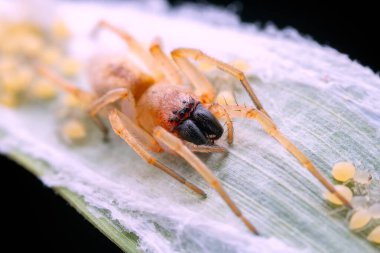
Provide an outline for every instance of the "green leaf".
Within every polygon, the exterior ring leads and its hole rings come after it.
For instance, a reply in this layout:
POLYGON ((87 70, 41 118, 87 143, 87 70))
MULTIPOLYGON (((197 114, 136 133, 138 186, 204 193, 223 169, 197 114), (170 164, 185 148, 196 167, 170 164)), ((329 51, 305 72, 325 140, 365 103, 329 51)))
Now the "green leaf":
MULTIPOLYGON (((49 105, 36 103, 13 110, 0 107, 0 149, 34 173, 47 185, 53 188, 108 237, 126 252, 247 252, 297 252, 303 250, 314 252, 378 252, 379 246, 368 242, 365 238, 369 231, 379 221, 372 221, 370 227, 358 233, 348 230, 347 211, 338 209, 325 202, 322 197, 323 187, 276 141, 265 133, 255 121, 234 120, 235 140, 233 145, 227 146, 224 135, 218 143, 229 150, 224 154, 204 154, 198 155, 220 179, 226 190, 248 218, 258 229, 263 236, 257 237, 251 235, 216 193, 190 166, 172 154, 156 154, 157 158, 206 191, 209 197, 201 199, 161 172, 144 163, 122 140, 113 134, 109 143, 103 143, 97 130, 91 129, 89 140, 81 145, 66 145, 58 135, 61 125, 56 115, 62 105, 57 101, 49 105)), ((378 183, 380 162, 379 114, 380 80, 376 74, 329 48, 322 47, 291 32, 280 32, 275 30, 259 31, 254 27, 216 26, 178 15, 152 15, 130 5, 126 9, 106 6, 66 3, 62 9, 75 35, 72 50, 84 57, 95 43, 84 38, 91 28, 87 24, 95 24, 106 12, 114 23, 124 25, 131 33, 147 40, 152 37, 152 30, 164 38, 169 48, 184 46, 197 47, 225 61, 244 57, 253 69, 249 73, 249 79, 259 98, 282 132, 301 149, 330 180, 330 169, 337 161, 352 161, 362 170, 367 169, 378 183), (79 25, 74 15, 80 16, 83 25, 79 25), (187 36, 177 36, 185 31, 187 36), (139 21, 139 26, 132 25, 139 21)), ((219 72, 210 78, 217 87, 234 83, 238 102, 247 105, 253 104, 237 82, 219 72)), ((372 202, 380 202, 380 192, 378 184, 368 190, 372 202)), ((124 48, 124 44, 113 43, 110 34, 100 48, 124 48)))
MULTIPOLYGON (((133 234, 125 231, 117 222, 110 220, 106 213, 99 211, 94 216, 92 208, 83 200, 83 198, 67 189, 62 187, 53 187, 54 191, 62 197, 83 216, 106 236, 125 252, 136 253, 141 251, 137 249, 138 242, 138 238, 133 234)), ((36 176, 42 176, 44 172, 51 169, 48 165, 32 158, 24 154, 15 152, 8 154, 9 157, 21 165, 36 176)))

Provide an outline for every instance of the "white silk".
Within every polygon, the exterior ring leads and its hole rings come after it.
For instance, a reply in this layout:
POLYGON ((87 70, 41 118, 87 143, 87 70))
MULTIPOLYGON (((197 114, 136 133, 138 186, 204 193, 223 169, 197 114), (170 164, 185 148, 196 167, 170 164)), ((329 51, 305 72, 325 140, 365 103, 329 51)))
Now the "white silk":
MULTIPOLYGON (((199 155, 202 159, 222 181, 227 191, 246 215, 264 236, 260 237, 252 236, 211 187, 182 160, 172 155, 157 155, 163 162, 206 191, 209 198, 202 200, 171 178, 146 164, 122 141, 115 136, 105 145, 95 133, 86 145, 67 147, 56 137, 56 104, 49 106, 25 106, 15 110, 0 108, 0 150, 5 153, 22 152, 47 162, 53 169, 41 178, 49 186, 63 186, 81 195, 93 209, 106 213, 109 218, 140 237, 140 248, 147 252, 296 252, 302 251, 323 252, 378 252, 362 236, 351 233, 346 227, 344 215, 329 215, 332 210, 322 199, 322 186, 281 146, 263 131, 255 121, 235 120, 235 144, 228 146, 224 135, 218 143, 229 149, 227 154, 199 155)), ((330 48, 324 47, 309 39, 305 39, 292 29, 279 31, 272 26, 260 31, 255 25, 240 24, 233 15, 214 9, 187 7, 172 11, 160 0, 147 7, 135 2, 124 4, 112 4, 63 2, 57 9, 75 35, 70 51, 84 60, 96 51, 125 50, 125 43, 109 32, 104 31, 98 40, 91 40, 88 35, 96 22, 102 18, 125 29, 147 45, 156 35, 162 38, 166 52, 177 47, 194 47, 225 61, 245 59, 251 67, 249 74, 252 86, 266 109, 283 132, 314 161, 326 177, 335 161, 349 160, 368 168, 375 177, 379 175, 380 140, 378 130, 380 123, 380 76, 330 48)), ((253 104, 237 82, 219 73, 217 78, 210 79, 217 85, 225 83, 234 85, 239 103, 253 104)))

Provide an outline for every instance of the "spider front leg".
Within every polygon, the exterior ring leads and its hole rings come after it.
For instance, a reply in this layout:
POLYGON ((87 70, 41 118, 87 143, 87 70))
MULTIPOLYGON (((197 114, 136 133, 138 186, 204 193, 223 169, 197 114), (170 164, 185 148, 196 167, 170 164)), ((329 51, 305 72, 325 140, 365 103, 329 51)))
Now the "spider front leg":
POLYGON ((192 143, 187 142, 186 144, 185 142, 186 147, 190 149, 192 152, 203 153, 222 153, 226 152, 226 149, 222 147, 215 145, 196 145, 192 143))
MULTIPOLYGON (((265 110, 262 105, 255 93, 251 87, 244 73, 243 72, 228 64, 222 62, 205 54, 201 51, 197 49, 179 48, 172 51, 171 54, 173 58, 177 63, 177 64, 182 65, 186 68, 188 68, 185 66, 191 63, 186 59, 192 59, 196 61, 202 61, 210 65, 216 66, 219 69, 233 76, 239 80, 247 92, 257 108, 259 110, 265 114, 270 118, 269 114, 265 110)), ((185 72, 189 77, 191 79, 189 75, 195 75, 190 73, 190 71, 185 72)), ((192 82, 196 85, 201 85, 201 81, 196 84, 192 82)), ((197 73, 201 74, 197 69, 197 73)), ((206 79, 203 74, 203 79, 206 79)), ((195 68, 194 66, 191 67, 195 68)))
POLYGON ((225 117, 226 112, 233 118, 244 118, 253 119, 257 121, 267 133, 275 139, 297 159, 301 165, 307 169, 324 187, 332 193, 336 195, 348 208, 352 209, 350 202, 346 200, 324 176, 320 172, 314 165, 308 157, 301 151, 285 136, 281 133, 273 122, 262 112, 254 108, 237 105, 227 105, 211 104, 206 106, 217 118, 221 118, 225 117))
POLYGON ((109 91, 105 94, 94 101, 91 104, 88 108, 88 113, 93 117, 97 115, 101 109, 102 109, 106 106, 119 100, 126 98, 129 94, 130 96, 132 95, 128 88, 117 88, 109 91))
MULTIPOLYGON (((217 116, 216 114, 217 118, 221 118, 225 120, 226 121, 227 129, 227 140, 228 144, 232 144, 233 143, 234 135, 234 129, 232 120, 230 115, 228 111, 222 106, 219 104, 215 103, 211 105, 214 109, 215 112, 216 109, 218 113, 217 116)), ((216 113, 210 110, 210 111, 214 114, 216 113)))
MULTIPOLYGON (((188 59, 180 57, 175 57, 172 51, 173 58, 177 65, 187 76, 195 88, 195 93, 199 98, 202 103, 208 103, 212 102, 215 98, 215 94, 216 92, 214 87, 205 76, 201 73, 199 69, 194 66, 188 59)), ((233 126, 232 121, 227 113, 225 113, 225 118, 227 126, 228 134, 228 143, 231 144, 233 143, 233 126)), ((235 100, 233 95, 226 91, 224 94, 218 94, 217 98, 224 95, 228 96, 226 102, 236 101, 235 100)), ((162 52, 160 48, 156 49, 162 52)))
MULTIPOLYGON (((72 95, 80 101, 85 105, 88 105, 92 103, 96 102, 97 98, 95 94, 85 91, 77 87, 73 84, 65 80, 59 76, 49 69, 42 65, 37 65, 36 69, 39 74, 64 91, 72 95)), ((95 114, 90 114, 90 117, 103 134, 103 139, 106 140, 108 139, 108 129, 98 116, 94 113, 95 114)))
POLYGON ((259 234, 256 229, 248 220, 242 213, 226 192, 222 186, 220 182, 213 174, 207 166, 185 146, 181 140, 158 125, 154 130, 153 135, 156 140, 164 144, 183 158, 213 187, 219 194, 226 203, 237 217, 244 223, 249 230, 255 234, 259 234))
POLYGON ((209 103, 213 101, 215 97, 215 88, 200 70, 191 63, 187 58, 183 57, 179 57, 173 52, 171 53, 174 61, 177 65, 185 74, 195 89, 194 93, 197 95, 202 103, 209 103))
POLYGON ((115 26, 104 20, 100 20, 94 29, 92 33, 93 35, 97 34, 100 29, 102 28, 106 28, 120 37, 128 44, 128 46, 132 52, 136 54, 142 61, 154 74, 156 80, 157 80, 161 79, 162 75, 162 74, 157 63, 153 57, 149 53, 140 42, 135 39, 135 38, 125 31, 115 26))
POLYGON ((100 118, 98 114, 100 111, 102 109, 108 105, 117 101, 125 98, 129 95, 132 96, 132 95, 129 89, 125 88, 117 88, 107 92, 107 93, 93 101, 87 109, 87 112, 103 133, 103 139, 104 141, 108 141, 108 129, 100 118))
POLYGON ((182 79, 176 67, 171 61, 167 55, 165 54, 161 48, 160 44, 157 42, 153 42, 150 47, 149 49, 151 54, 164 74, 169 83, 176 85, 182 85, 183 83, 182 79))
POLYGON ((48 68, 43 65, 39 64, 36 65, 36 70, 38 74, 50 81, 51 83, 55 85, 60 89, 70 94, 71 94, 84 104, 88 104, 95 100, 96 99, 96 95, 92 93, 88 92, 85 91, 77 87, 73 84, 65 80, 61 77, 48 68))
POLYGON ((109 120, 111 124, 113 131, 121 138, 143 159, 148 163, 159 169, 186 186, 193 191, 203 197, 206 197, 206 193, 202 190, 171 169, 166 166, 158 161, 151 155, 148 152, 141 143, 149 144, 149 148, 157 152, 161 151, 159 144, 149 135, 137 126, 129 119, 119 111, 117 109, 113 109, 109 115, 109 120))

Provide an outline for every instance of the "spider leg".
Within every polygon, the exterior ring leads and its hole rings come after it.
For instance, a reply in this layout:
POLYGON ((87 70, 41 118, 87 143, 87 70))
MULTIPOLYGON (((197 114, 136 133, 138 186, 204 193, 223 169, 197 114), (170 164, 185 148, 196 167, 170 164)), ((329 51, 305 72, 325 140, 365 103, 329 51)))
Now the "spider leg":
POLYGON ((77 87, 76 86, 76 85, 69 82, 65 80, 51 70, 44 66, 40 64, 36 64, 36 71, 42 76, 48 80, 59 88, 68 93, 73 95, 75 97, 80 101, 86 104, 87 104, 93 101, 96 97, 96 95, 92 93, 83 90, 77 87))
POLYGON ((184 58, 187 61, 188 58, 198 61, 204 62, 215 66, 221 70, 228 73, 238 79, 241 83, 247 92, 257 108, 259 110, 265 114, 270 118, 269 114, 265 110, 262 105, 255 93, 251 87, 244 73, 236 68, 228 64, 222 62, 205 54, 201 51, 197 49, 179 48, 172 51, 171 54, 173 58, 176 62, 182 62, 184 58))
POLYGON ((225 148, 221 147, 222 146, 212 145, 213 146, 207 145, 196 145, 192 143, 186 142, 185 144, 187 148, 189 148, 192 152, 207 153, 221 153, 226 152, 225 148))
POLYGON ((116 88, 107 92, 107 93, 93 101, 87 109, 87 112, 103 133, 103 139, 104 141, 108 141, 108 129, 105 125, 103 121, 100 119, 98 114, 101 109, 112 103, 125 98, 129 95, 130 96, 132 95, 128 88, 116 88))
POLYGON ((120 37, 128 44, 128 46, 132 52, 136 54, 149 69, 153 72, 155 77, 157 80, 161 79, 162 75, 161 71, 159 69, 155 60, 144 47, 143 45, 127 32, 115 26, 104 20, 102 20, 98 22, 98 23, 95 27, 92 33, 94 35, 96 35, 101 28, 106 28, 120 37))
POLYGON ((215 99, 215 102, 222 105, 236 105, 237 103, 234 94, 233 90, 225 88, 218 92, 218 93, 215 99))
POLYGON ((303 167, 305 167, 324 187, 337 196, 348 208, 352 209, 351 205, 340 193, 336 191, 335 187, 325 178, 315 166, 309 158, 301 151, 285 136, 280 132, 276 126, 268 116, 262 112, 254 108, 236 105, 222 105, 212 104, 208 105, 208 109, 218 118, 223 117, 226 110, 232 118, 244 118, 253 119, 257 121, 263 128, 267 133, 275 139, 297 159, 303 167), (220 109, 224 108, 225 110, 220 109))
POLYGON ((109 104, 110 104, 117 101, 118 100, 125 98, 132 95, 128 88, 116 88, 109 91, 102 96, 98 98, 94 101, 91 104, 88 108, 88 112, 91 116, 95 116, 100 110, 109 104))
POLYGON ((153 41, 149 49, 151 54, 164 74, 169 83, 176 85, 182 85, 183 83, 182 79, 176 67, 171 61, 168 56, 164 53, 160 45, 157 41, 153 41))
MULTIPOLYGON (((92 93, 83 90, 77 87, 73 84, 65 80, 56 74, 51 70, 41 65, 37 65, 36 69, 39 74, 50 81, 51 83, 55 85, 59 88, 68 93, 71 94, 84 104, 86 105, 96 101, 96 95, 92 93)), ((104 141, 108 139, 108 130, 105 125, 97 115, 94 114, 89 116, 100 130, 102 132, 104 141)))
POLYGON ((224 107, 217 103, 213 103, 215 104, 212 104, 212 107, 217 109, 211 110, 210 110, 217 118, 221 118, 225 120, 226 121, 227 129, 227 140, 228 144, 232 144, 233 143, 234 135, 234 129, 232 120, 230 114, 224 107), (217 113, 213 112, 216 111, 217 113))
POLYGON ((248 229, 255 234, 259 234, 256 229, 247 219, 238 208, 226 192, 222 186, 220 182, 213 174, 207 166, 193 153, 185 146, 181 140, 158 125, 154 130, 153 135, 155 139, 164 144, 183 158, 213 187, 219 194, 226 203, 237 217, 241 219, 248 229))
POLYGON ((202 103, 209 103, 213 101, 215 97, 215 88, 200 70, 196 67, 185 57, 180 57, 176 55, 174 50, 171 54, 174 61, 176 63, 180 70, 182 70, 196 90, 193 92, 197 95, 202 103))
POLYGON ((193 191, 201 196, 206 197, 205 192, 196 186, 191 183, 174 171, 158 161, 143 147, 138 139, 149 140, 150 145, 157 151, 161 149, 158 143, 150 136, 146 133, 142 131, 137 132, 136 129, 140 129, 136 125, 119 111, 117 109, 113 109, 109 115, 109 120, 111 124, 112 128, 116 134, 120 137, 143 159, 148 163, 159 169, 186 186, 193 191), (140 135, 137 138, 136 135, 140 135))

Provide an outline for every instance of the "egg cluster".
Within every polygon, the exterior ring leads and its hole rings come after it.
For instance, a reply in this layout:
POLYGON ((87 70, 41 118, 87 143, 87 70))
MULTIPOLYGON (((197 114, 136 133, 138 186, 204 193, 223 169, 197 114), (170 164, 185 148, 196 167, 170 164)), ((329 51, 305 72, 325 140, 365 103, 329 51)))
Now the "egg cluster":
MULTIPOLYGON (((380 180, 373 179, 368 171, 362 170, 358 170, 355 165, 349 162, 340 162, 335 164, 332 170, 332 175, 335 180, 341 184, 336 185, 336 190, 344 196, 353 205, 353 210, 347 214, 348 220, 348 225, 349 229, 358 232, 363 232, 367 234, 367 239, 374 243, 380 244, 380 180)), ((336 206, 342 205, 342 202, 333 194, 326 191, 325 196, 326 200, 336 206)))
MULTIPOLYGON (((58 95, 57 86, 47 79, 46 79, 38 72, 36 67, 41 65, 53 71, 64 78, 75 78, 80 70, 79 62, 75 59, 68 56, 67 49, 70 36, 70 32, 63 21, 56 21, 51 27, 45 28, 27 21, 0 21, 0 105, 11 107, 16 107, 28 101, 44 101, 51 100, 58 95)), ((59 116, 59 131, 63 139, 71 143, 86 138, 86 129, 83 119, 83 105, 73 95, 65 95, 59 116), (72 115, 74 111, 76 115, 72 115)))
POLYGON ((69 31, 63 22, 56 22, 50 27, 46 29, 32 23, 24 21, 13 22, 9 21, 0 21, 0 104, 10 107, 15 107, 23 102, 33 100, 50 100, 57 96, 57 89, 48 81, 44 79, 36 72, 35 68, 37 64, 42 64, 50 67, 56 70, 61 74, 67 77, 72 77, 77 74, 79 67, 79 63, 74 59, 66 56, 66 43, 70 35, 69 31))

